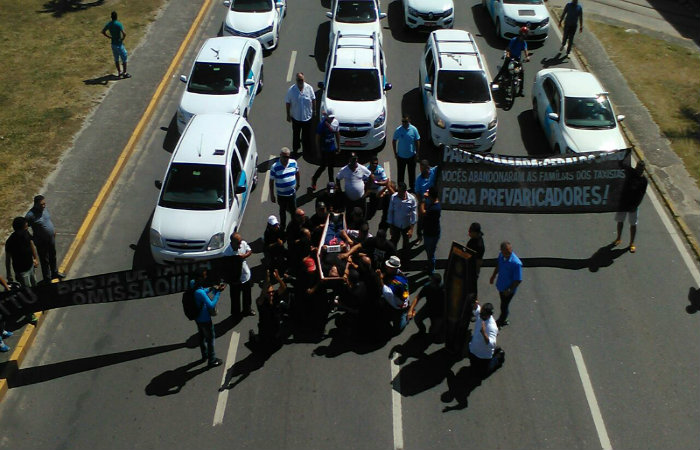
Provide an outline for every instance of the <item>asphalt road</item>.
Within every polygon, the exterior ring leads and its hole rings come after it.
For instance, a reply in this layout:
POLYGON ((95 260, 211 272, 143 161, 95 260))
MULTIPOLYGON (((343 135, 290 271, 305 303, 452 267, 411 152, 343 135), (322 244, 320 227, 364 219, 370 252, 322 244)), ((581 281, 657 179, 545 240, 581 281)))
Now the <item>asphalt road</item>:
MULTIPOLYGON (((689 289, 700 284, 698 268, 688 265, 673 230, 659 212, 652 192, 641 206, 637 254, 605 249, 614 237, 613 215, 512 215, 445 212, 438 255, 445 259, 451 240, 465 241, 468 223, 479 220, 486 234, 487 260, 480 283, 482 301, 498 302, 495 289, 487 284, 499 242, 508 239, 526 266, 523 282, 511 306, 511 325, 502 331, 498 342, 506 351, 506 365, 474 390, 465 386, 467 360, 452 362, 439 345, 428 345, 415 337, 415 324, 389 342, 372 346, 356 344, 343 334, 342 318, 328 321, 328 338, 320 342, 292 342, 265 360, 246 347, 248 331, 257 325, 254 317, 235 323, 226 317, 229 299, 225 295, 217 328, 217 352, 227 365, 207 371, 199 365, 194 326, 182 316, 179 296, 67 309, 50 313, 0 409, 0 448, 278 448, 293 449, 338 448, 540 448, 597 449, 609 440, 610 448, 699 448, 698 376, 699 371, 697 318, 685 312, 689 289), (218 392, 225 381, 231 388, 218 392)), ((163 177, 173 143, 173 116, 184 85, 174 77, 138 148, 102 211, 73 269, 73 277, 149 264, 148 223, 158 194, 152 181, 163 177)), ((295 71, 303 71, 311 83, 321 79, 328 28, 325 2, 291 2, 282 30, 279 48, 265 58, 265 86, 250 114, 262 162, 290 142, 290 128, 284 120, 284 96, 292 51, 296 51, 295 71)), ((388 128, 398 126, 400 111, 410 112, 426 137, 416 82, 419 58, 426 36, 405 36, 400 30, 400 3, 385 1, 385 48, 390 82, 388 128)), ((499 136, 494 152, 512 155, 545 154, 543 137, 531 117, 529 91, 534 74, 556 53, 559 43, 554 33, 526 66, 526 97, 517 99, 511 111, 499 111, 499 136)), ((503 48, 478 2, 456 2, 457 27, 473 31, 493 74, 503 48)), ((241 232, 250 243, 259 239, 267 216, 278 211, 257 189, 252 195, 241 232)), ((184 60, 183 74, 202 40, 218 33, 225 9, 215 3, 184 60)), ((302 166, 302 192, 310 183, 313 155, 305 155, 302 166)), ((394 174, 396 169, 389 146, 379 154, 394 174)), ((261 255, 256 253, 249 264, 258 267, 261 255)), ((415 271, 410 274, 414 287, 421 279, 415 271)))

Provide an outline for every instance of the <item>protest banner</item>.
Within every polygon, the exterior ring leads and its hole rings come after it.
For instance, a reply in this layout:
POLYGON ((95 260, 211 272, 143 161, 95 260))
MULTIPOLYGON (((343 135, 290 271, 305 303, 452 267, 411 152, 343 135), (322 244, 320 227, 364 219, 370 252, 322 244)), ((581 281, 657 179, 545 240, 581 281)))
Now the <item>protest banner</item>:
POLYGON ((445 344, 447 349, 456 354, 460 354, 466 339, 468 309, 467 300, 470 293, 468 292, 470 284, 468 279, 470 275, 467 269, 468 261, 472 256, 471 252, 464 246, 456 242, 452 242, 445 274, 445 293, 446 297, 445 308, 445 344))

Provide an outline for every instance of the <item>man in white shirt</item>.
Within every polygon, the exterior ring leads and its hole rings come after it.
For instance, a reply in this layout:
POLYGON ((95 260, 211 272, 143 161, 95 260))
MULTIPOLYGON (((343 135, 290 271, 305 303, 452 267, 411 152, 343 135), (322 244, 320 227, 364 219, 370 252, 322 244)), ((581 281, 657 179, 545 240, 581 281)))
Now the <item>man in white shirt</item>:
POLYGON ((474 331, 469 345, 471 369, 475 377, 482 379, 487 377, 502 364, 503 351, 499 349, 497 350, 496 344, 498 332, 498 327, 493 316, 493 304, 487 303, 482 306, 475 302, 474 314, 476 318, 474 331))
POLYGON ((390 226, 391 236, 391 241, 397 246, 400 237, 402 237, 402 250, 405 252, 410 249, 409 241, 413 234, 413 230, 417 220, 417 202, 414 196, 407 191, 407 185, 403 182, 398 182, 398 191, 392 195, 388 211, 387 222, 390 226))
POLYGON ((336 177, 336 186, 340 186, 340 181, 345 179, 344 190, 346 199, 345 208, 347 214, 356 207, 361 207, 364 216, 365 210, 365 187, 367 182, 373 183, 373 177, 368 168, 358 163, 358 156, 352 152, 348 164, 341 169, 336 177))
POLYGON ((298 153, 300 146, 305 151, 312 151, 312 119, 314 115, 316 107, 316 99, 314 90, 309 84, 305 83, 304 74, 300 72, 296 74, 296 83, 289 88, 285 97, 286 111, 286 120, 292 123, 293 139, 292 147, 293 153, 298 153))
POLYGON ((254 316, 256 312, 252 309, 251 276, 251 272, 246 259, 252 255, 252 250, 248 243, 244 241, 239 233, 233 233, 230 237, 230 248, 226 250, 225 254, 231 258, 230 273, 230 280, 226 280, 230 283, 231 307, 231 316, 237 316, 241 314, 244 316, 254 316), (241 293, 242 295, 242 309, 241 306, 241 293))

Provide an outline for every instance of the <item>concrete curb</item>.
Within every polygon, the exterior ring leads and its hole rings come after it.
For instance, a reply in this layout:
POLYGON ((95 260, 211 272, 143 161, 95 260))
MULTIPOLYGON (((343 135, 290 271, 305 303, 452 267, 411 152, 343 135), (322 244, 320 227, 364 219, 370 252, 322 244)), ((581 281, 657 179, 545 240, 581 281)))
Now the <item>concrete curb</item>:
MULTIPOLYGON (((664 204, 667 208, 671 216, 676 223, 687 243, 693 252, 697 261, 700 261, 700 246, 697 239, 688 226, 682 216, 677 211, 677 209, 665 188, 659 179, 647 169, 646 171, 648 178, 661 198, 664 204)), ((640 160, 647 160, 641 145, 634 135, 631 129, 623 122, 619 123, 626 138, 630 143, 635 156, 640 160)), ((573 49, 575 55, 585 70, 591 72, 591 66, 586 58, 576 46, 573 49)), ((558 11, 548 7, 553 18, 559 19, 558 11)))
MULTIPOLYGON (((109 176, 103 185, 97 197, 87 213, 60 266, 60 271, 67 272, 72 265, 94 223, 97 216, 112 190, 123 169, 131 156, 137 143, 140 139, 146 125, 149 121, 176 69, 179 65, 198 28, 206 14, 214 6, 215 1, 205 0, 191 25, 171 63, 161 80, 147 107, 117 161, 109 176)), ((25 327, 15 344, 11 355, 0 373, 0 402, 3 399, 9 388, 9 379, 18 371, 42 324, 45 319, 47 312, 40 312, 36 313, 38 321, 35 326, 30 325, 25 327)))

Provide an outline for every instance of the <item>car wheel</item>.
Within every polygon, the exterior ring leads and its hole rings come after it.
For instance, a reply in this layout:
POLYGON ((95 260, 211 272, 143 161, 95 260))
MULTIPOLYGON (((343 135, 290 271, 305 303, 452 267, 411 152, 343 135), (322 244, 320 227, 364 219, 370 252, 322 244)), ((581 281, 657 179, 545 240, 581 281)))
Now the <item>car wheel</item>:
POLYGON ((263 90, 264 82, 264 66, 261 66, 260 73, 260 78, 259 80, 257 89, 256 94, 258 94, 263 90))
POLYGON ((499 19, 496 23, 496 33, 499 38, 501 37, 501 24, 499 19))

